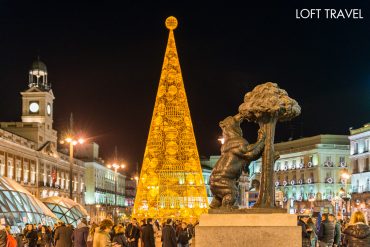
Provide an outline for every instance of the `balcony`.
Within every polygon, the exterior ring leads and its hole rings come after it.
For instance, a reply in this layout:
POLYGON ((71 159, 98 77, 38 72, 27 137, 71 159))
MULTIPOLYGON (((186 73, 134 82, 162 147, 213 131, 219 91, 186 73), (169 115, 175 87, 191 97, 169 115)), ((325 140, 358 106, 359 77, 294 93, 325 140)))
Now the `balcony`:
POLYGON ((360 186, 352 187, 352 193, 361 193, 370 192, 370 185, 366 186, 360 186))
POLYGON ((48 183, 50 182, 45 183, 41 181, 39 181, 38 187, 46 187, 50 188, 61 189, 60 185, 52 184, 48 183))
POLYGON ((334 163, 331 161, 327 161, 325 162, 324 162, 323 166, 326 167, 334 167, 334 163))

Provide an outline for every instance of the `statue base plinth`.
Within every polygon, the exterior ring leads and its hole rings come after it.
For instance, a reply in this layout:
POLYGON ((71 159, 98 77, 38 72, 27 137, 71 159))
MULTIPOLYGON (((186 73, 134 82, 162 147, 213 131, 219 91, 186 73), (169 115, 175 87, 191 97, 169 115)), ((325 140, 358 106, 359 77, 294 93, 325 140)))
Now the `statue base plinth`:
POLYGON ((273 214, 278 213, 282 214, 287 213, 287 209, 279 208, 252 208, 236 209, 229 208, 225 209, 209 209, 208 212, 210 214, 273 214))
POLYGON ((205 214, 201 215, 198 226, 196 226, 195 233, 195 246, 198 247, 216 247, 220 246, 247 247, 258 247, 262 246, 267 247, 274 247, 278 246, 295 247, 301 246, 301 227, 297 226, 297 216, 285 213, 253 213, 243 214, 239 213, 235 214, 224 214, 205 214))

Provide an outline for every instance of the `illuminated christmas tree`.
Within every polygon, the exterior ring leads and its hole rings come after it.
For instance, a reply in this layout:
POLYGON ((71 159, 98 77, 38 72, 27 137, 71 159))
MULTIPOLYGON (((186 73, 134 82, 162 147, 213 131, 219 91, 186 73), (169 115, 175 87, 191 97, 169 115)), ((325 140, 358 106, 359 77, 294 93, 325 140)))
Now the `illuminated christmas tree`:
POLYGON ((180 219, 198 219, 200 214, 207 212, 208 204, 197 147, 185 90, 173 32, 178 23, 176 17, 167 17, 165 24, 169 31, 169 36, 167 45, 158 89, 141 172, 132 216, 139 218, 149 217, 154 218, 165 218, 172 217, 180 219))

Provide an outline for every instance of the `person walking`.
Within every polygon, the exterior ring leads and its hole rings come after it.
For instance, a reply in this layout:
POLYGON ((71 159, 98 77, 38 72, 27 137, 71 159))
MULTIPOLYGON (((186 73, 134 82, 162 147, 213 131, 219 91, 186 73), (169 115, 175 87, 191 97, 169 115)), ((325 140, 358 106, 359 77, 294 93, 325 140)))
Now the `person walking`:
POLYGON ((336 218, 334 214, 329 214, 329 221, 334 223, 335 228, 334 235, 334 240, 333 247, 337 247, 341 245, 341 227, 340 223, 336 220, 336 218))
POLYGON ((316 232, 316 228, 315 219, 316 218, 310 217, 307 222, 307 224, 308 228, 312 229, 311 233, 310 234, 310 239, 311 247, 316 247, 317 240, 318 240, 316 232))
POLYGON ((153 220, 150 218, 148 218, 146 224, 143 225, 142 230, 142 242, 144 247, 155 247, 155 241, 153 224, 153 220))
POLYGON ((55 247, 72 247, 72 238, 73 230, 71 227, 67 227, 64 222, 60 222, 58 227, 56 228, 54 238, 55 243, 55 247))
POLYGON ((93 247, 93 242, 95 231, 98 227, 98 226, 94 221, 91 225, 89 232, 89 234, 87 240, 87 247, 93 247))
POLYGON ((302 232, 302 247, 311 247, 311 245, 310 238, 312 229, 307 225, 309 217, 309 214, 305 213, 307 214, 303 214, 299 215, 298 226, 301 226, 302 232))
POLYGON ((125 231, 123 226, 120 224, 115 227, 115 233, 112 242, 116 244, 116 245, 120 245, 122 247, 126 247, 128 246, 127 239, 125 235, 125 231))
POLYGON ((333 243, 334 245, 335 230, 335 226, 334 222, 329 221, 328 216, 328 214, 323 214, 322 219, 322 223, 321 221, 320 228, 318 233, 319 245, 321 247, 332 247, 333 243))
POLYGON ((192 237, 190 229, 187 226, 186 222, 182 222, 181 224, 181 228, 178 231, 177 235, 177 239, 178 247, 189 247, 189 241, 192 237))
POLYGON ((158 220, 156 220, 153 225, 154 234, 155 238, 155 245, 156 247, 160 247, 162 246, 161 242, 162 230, 160 224, 158 220))
POLYGON ((2 225, 0 225, 0 247, 6 247, 7 245, 7 233, 4 226, 2 225))
POLYGON ((109 219, 104 219, 100 224, 98 228, 95 230, 93 243, 93 247, 111 247, 112 245, 109 232, 110 232, 113 226, 113 222, 109 219))
POLYGON ((163 228, 162 231, 162 246, 165 247, 175 247, 177 246, 176 235, 173 225, 173 223, 172 219, 167 219, 166 224, 163 228))
POLYGON ((51 247, 52 245, 52 237, 51 233, 47 227, 43 225, 38 233, 38 237, 37 246, 40 247, 51 247))
POLYGON ((30 223, 27 227, 27 232, 26 237, 28 244, 29 247, 35 247, 37 246, 38 236, 37 230, 34 228, 36 227, 31 224, 30 223))
POLYGON ((89 233, 89 228, 87 225, 87 220, 83 218, 79 224, 78 224, 76 229, 73 231, 72 238, 73 246, 76 247, 87 247, 87 240, 89 233))
POLYGON ((127 237, 128 246, 131 247, 138 247, 138 244, 140 236, 140 230, 138 226, 136 218, 134 218, 130 221, 132 222, 127 226, 125 233, 126 239, 127 237))
POLYGON ((357 211, 352 214, 349 225, 348 226, 344 231, 344 242, 345 246, 352 247, 366 247, 370 246, 370 228, 366 223, 365 217, 363 213, 361 211, 357 211))

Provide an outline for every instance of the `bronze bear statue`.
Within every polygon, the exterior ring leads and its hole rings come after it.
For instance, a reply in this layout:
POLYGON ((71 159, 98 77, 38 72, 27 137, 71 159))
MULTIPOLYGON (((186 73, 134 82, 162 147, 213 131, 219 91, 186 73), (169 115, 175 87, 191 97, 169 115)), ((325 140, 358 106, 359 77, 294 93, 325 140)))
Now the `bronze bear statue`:
POLYGON ((265 133, 264 134, 261 128, 258 132, 258 141, 254 144, 250 144, 244 139, 240 125, 243 120, 240 114, 228 117, 219 123, 222 130, 224 142, 221 148, 221 156, 215 165, 210 176, 210 188, 213 195, 213 199, 210 205, 210 208, 238 208, 235 205, 238 195, 237 182, 243 170, 246 171, 251 162, 260 158, 264 149, 265 133))

